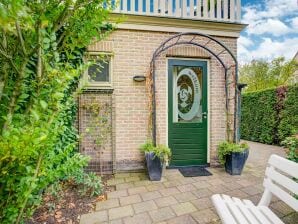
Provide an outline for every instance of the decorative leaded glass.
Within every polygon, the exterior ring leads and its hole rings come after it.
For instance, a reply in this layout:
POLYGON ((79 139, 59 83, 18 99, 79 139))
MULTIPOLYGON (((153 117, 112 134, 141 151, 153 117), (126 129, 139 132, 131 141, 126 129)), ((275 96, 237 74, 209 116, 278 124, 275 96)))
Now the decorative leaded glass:
POLYGON ((201 82, 202 78, 202 71, 200 67, 189 67, 175 66, 174 73, 175 78, 174 88, 174 92, 176 95, 173 102, 176 108, 174 110, 174 122, 202 122, 202 104, 201 100, 202 96, 201 82))

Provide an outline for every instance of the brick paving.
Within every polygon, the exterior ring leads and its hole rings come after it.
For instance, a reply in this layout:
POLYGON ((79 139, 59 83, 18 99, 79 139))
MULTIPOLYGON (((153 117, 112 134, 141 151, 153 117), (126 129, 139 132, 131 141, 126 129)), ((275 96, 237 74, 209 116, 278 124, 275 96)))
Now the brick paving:
MULTIPOLYGON (((107 194, 107 201, 97 203, 95 212, 82 215, 80 224, 116 223, 127 224, 149 224, 153 223, 164 224, 173 224, 177 223, 190 224, 198 223, 201 224, 221 223, 210 199, 211 195, 215 193, 223 193, 241 198, 246 198, 252 200, 255 205, 259 201, 263 191, 262 185, 266 164, 269 157, 272 153, 284 156, 283 148, 279 147, 250 142, 250 154, 243 172, 241 176, 232 176, 226 173, 223 168, 217 168, 211 167, 207 169, 214 175, 205 177, 183 177, 177 169, 166 170, 162 179, 160 182, 154 182, 148 181, 147 175, 143 173, 124 173, 116 174, 114 179, 110 180, 108 184, 116 186, 116 191, 107 194)), ((297 223, 298 218, 298 214, 277 198, 273 198, 270 207, 286 224, 292 224, 297 223)))

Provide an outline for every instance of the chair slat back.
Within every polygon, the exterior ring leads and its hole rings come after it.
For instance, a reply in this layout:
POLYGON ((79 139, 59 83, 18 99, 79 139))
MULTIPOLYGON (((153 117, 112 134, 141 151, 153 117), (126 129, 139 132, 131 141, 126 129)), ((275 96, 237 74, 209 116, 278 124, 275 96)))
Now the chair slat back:
POLYGON ((294 195, 298 195, 298 184, 293 178, 298 179, 298 163, 291 161, 276 155, 271 155, 268 163, 269 165, 266 170, 265 175, 264 184, 263 182, 264 187, 277 197, 283 201, 295 210, 298 211, 298 201, 294 195))

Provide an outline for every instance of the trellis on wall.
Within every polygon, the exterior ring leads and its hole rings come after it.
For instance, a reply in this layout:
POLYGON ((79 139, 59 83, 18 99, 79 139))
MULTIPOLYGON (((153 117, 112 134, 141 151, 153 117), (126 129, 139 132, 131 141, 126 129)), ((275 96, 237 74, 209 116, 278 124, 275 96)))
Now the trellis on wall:
POLYGON ((150 119, 150 127, 153 143, 156 144, 156 106, 156 60, 162 53, 175 46, 188 45, 198 47, 204 49, 220 63, 224 70, 226 99, 225 103, 226 115, 226 121, 227 137, 228 141, 238 142, 240 140, 239 129, 240 114, 238 106, 240 99, 240 92, 238 88, 238 63, 236 58, 229 48, 215 38, 205 34, 197 32, 186 32, 177 34, 169 38, 160 44, 153 54, 150 64, 150 70, 146 81, 148 89, 150 102, 149 101, 150 119), (228 55, 229 59, 228 61, 223 58, 228 55), (214 51, 211 46, 215 49, 214 51))

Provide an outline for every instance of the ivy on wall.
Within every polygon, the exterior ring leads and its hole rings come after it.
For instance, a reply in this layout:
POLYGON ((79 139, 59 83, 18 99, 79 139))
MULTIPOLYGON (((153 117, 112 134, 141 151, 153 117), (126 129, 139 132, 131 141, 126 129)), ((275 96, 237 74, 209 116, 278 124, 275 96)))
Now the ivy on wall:
POLYGON ((242 113, 241 122, 241 138, 244 139, 269 144, 279 144, 287 137, 297 133, 298 129, 298 84, 287 87, 279 87, 276 89, 269 89, 261 91, 247 93, 242 96, 242 105, 241 109, 242 113))

